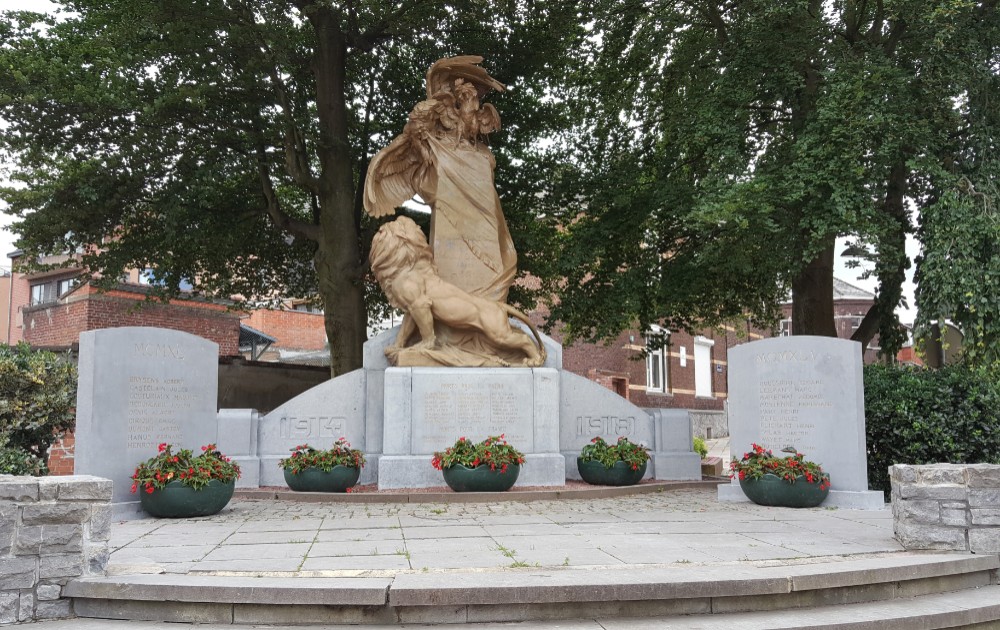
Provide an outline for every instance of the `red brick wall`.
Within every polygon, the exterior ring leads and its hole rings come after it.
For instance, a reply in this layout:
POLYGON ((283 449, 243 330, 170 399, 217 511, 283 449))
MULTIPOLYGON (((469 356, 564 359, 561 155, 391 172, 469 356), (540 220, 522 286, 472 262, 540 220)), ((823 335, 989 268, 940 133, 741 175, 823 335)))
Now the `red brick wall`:
POLYGON ((24 311, 26 340, 34 346, 64 346, 79 342, 79 332, 92 329, 132 326, 151 326, 184 331, 210 340, 218 344, 220 356, 238 356, 239 316, 226 310, 224 306, 207 303, 189 303, 174 301, 166 304, 155 302, 142 302, 132 293, 114 291, 99 295, 88 287, 82 287, 64 303, 30 308, 24 311))
POLYGON ((66 432, 62 438, 50 447, 48 455, 48 467, 51 475, 70 475, 74 474, 74 459, 75 437, 73 432, 66 432))
POLYGON ((271 348, 284 348, 302 350, 323 350, 326 346, 326 337, 324 315, 320 313, 310 313, 302 311, 261 309, 252 312, 243 320, 245 324, 277 339, 271 348))
POLYGON ((30 283, 24 275, 19 273, 14 273, 12 277, 12 292, 11 297, 12 305, 10 339, 10 344, 15 344, 20 341, 24 340, 22 321, 22 311, 30 302, 30 283))
MULTIPOLYGON (((715 410, 721 410, 727 397, 728 349, 738 344, 770 336, 768 332, 752 329, 747 325, 742 331, 728 326, 720 330, 703 330, 701 335, 716 342, 711 349, 711 371, 712 397, 697 397, 695 393, 695 373, 694 336, 682 332, 670 333, 671 345, 663 349, 669 356, 667 371, 668 393, 647 391, 646 374, 646 362, 642 355, 646 340, 638 330, 625 331, 610 344, 575 343, 563 348, 563 365, 565 369, 596 382, 614 391, 619 391, 623 380, 627 381, 627 398, 637 406, 715 410), (681 347, 685 348, 686 360, 683 368, 680 359, 681 347)), ((531 314, 536 323, 543 321, 547 313, 542 309, 531 314)), ((561 342, 563 337, 557 327, 551 336, 561 342)))

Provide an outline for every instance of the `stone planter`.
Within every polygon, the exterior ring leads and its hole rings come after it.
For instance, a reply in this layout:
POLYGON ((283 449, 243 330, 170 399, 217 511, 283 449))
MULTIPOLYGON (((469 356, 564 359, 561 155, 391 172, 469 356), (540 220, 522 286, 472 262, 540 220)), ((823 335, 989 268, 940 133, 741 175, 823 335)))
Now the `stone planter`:
POLYGON ((212 478, 204 488, 196 490, 177 481, 171 481, 162 489, 154 490, 151 494, 141 490, 140 500, 141 508, 151 516, 165 518, 183 518, 213 515, 221 511, 232 498, 235 487, 235 479, 227 483, 212 478))
POLYGON ((815 507, 819 505, 826 499, 829 492, 829 487, 821 489, 819 483, 809 483, 804 476, 797 477, 794 483, 789 483, 775 475, 769 473, 758 479, 740 479, 740 486, 746 496, 753 502, 759 505, 783 507, 815 507))
POLYGON ((513 486, 517 479, 520 471, 520 464, 508 465, 506 472, 501 472, 500 467, 493 471, 487 465, 481 465, 475 468, 468 468, 460 464, 456 464, 442 469, 443 476, 447 485, 455 492, 500 492, 508 490, 513 486))
POLYGON ((642 478, 646 471, 648 462, 641 464, 637 470, 633 470, 629 464, 623 461, 616 462, 610 469, 599 461, 577 458, 577 467, 582 479, 586 482, 593 485, 624 486, 637 484, 642 478))
POLYGON ((328 472, 312 467, 303 469, 297 474, 292 474, 287 468, 283 470, 286 483, 293 491, 308 492, 343 492, 357 484, 361 471, 361 467, 350 467, 338 465, 328 472))

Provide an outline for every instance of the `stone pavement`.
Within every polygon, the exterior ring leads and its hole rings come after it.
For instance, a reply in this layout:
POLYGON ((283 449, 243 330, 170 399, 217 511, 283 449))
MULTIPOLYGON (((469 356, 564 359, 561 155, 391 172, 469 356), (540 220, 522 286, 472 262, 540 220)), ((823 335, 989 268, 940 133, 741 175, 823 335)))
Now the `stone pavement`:
POLYGON ((156 573, 208 573, 317 577, 393 575, 400 572, 487 571, 521 567, 628 568, 632 566, 693 565, 755 561, 801 563, 820 558, 902 551, 893 537, 891 512, 835 509, 800 510, 762 507, 747 503, 718 503, 713 488, 677 489, 657 493, 589 500, 431 504, 329 503, 235 500, 220 515, 187 520, 144 519, 119 522, 112 526, 109 574, 156 573))

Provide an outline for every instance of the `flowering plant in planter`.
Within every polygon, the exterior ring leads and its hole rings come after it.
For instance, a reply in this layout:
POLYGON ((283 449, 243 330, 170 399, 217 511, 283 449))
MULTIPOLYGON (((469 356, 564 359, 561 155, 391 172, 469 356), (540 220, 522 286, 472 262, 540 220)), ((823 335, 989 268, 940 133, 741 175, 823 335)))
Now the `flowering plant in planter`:
POLYGON ((510 465, 523 464, 525 460, 524 455, 507 442, 503 433, 499 436, 491 436, 478 443, 474 443, 464 437, 460 437, 453 446, 447 448, 442 452, 435 452, 432 461, 434 468, 442 470, 457 464, 470 468, 475 468, 481 466, 488 466, 491 470, 505 472, 510 465))
POLYGON ((241 476, 239 465, 220 453, 212 443, 201 447, 201 454, 195 456, 190 449, 182 449, 174 453, 172 444, 160 443, 157 455, 138 465, 132 477, 133 481, 131 492, 135 494, 141 487, 144 492, 151 494, 156 490, 162 490, 169 482, 176 481, 195 490, 200 490, 205 487, 214 479, 228 484, 241 476))
POLYGON ((599 436, 592 439, 590 443, 582 447, 579 458, 582 462, 596 461, 611 469, 619 461, 625 462, 631 470, 636 471, 649 460, 648 448, 631 442, 624 436, 619 437, 616 444, 610 445, 599 436))
POLYGON ((292 450, 291 456, 280 460, 278 465, 293 475, 298 474, 309 468, 314 468, 330 473, 337 465, 352 468, 362 468, 366 462, 364 455, 360 449, 352 449, 350 443, 342 436, 327 450, 318 450, 307 444, 299 445, 292 450))
POLYGON ((818 484, 821 490, 827 490, 830 485, 830 476, 822 470, 821 466, 813 462, 805 461, 803 453, 798 453, 794 447, 787 447, 781 451, 789 454, 784 457, 774 456, 772 452, 754 443, 749 452, 743 454, 742 459, 738 460, 734 457, 730 463, 731 476, 742 480, 755 480, 763 478, 767 474, 772 474, 789 484, 794 484, 799 477, 803 477, 808 484, 818 484))

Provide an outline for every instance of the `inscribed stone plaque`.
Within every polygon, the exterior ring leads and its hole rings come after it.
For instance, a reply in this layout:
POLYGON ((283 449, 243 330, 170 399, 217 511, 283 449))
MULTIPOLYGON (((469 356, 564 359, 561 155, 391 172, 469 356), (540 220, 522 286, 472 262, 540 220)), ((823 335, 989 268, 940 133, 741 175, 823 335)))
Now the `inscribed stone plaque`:
MULTIPOLYGON (((582 447, 598 435, 610 443, 616 443, 619 437, 625 437, 635 443, 654 448, 654 435, 652 418, 643 410, 616 393, 587 379, 567 371, 562 371, 561 377, 560 428, 560 450, 568 456, 572 455, 574 468, 576 456, 582 447)), ((682 445, 677 450, 689 449, 691 445, 682 445)))
POLYGON ((793 446, 809 460, 819 464, 830 474, 832 490, 863 492, 868 491, 861 347, 857 342, 827 337, 793 336, 767 339, 737 346, 729 350, 729 424, 732 454, 738 458, 756 442, 777 454, 786 446, 793 446))
POLYGON ((113 503, 139 499, 130 493, 131 476, 137 464, 156 454, 158 445, 165 442, 200 453, 200 447, 217 441, 218 344, 181 331, 146 327, 121 327, 83 332, 80 336, 79 374, 75 455, 75 472, 113 479, 113 503))
POLYGON ((422 368, 412 383, 412 454, 428 454, 442 450, 463 436, 470 440, 479 441, 491 435, 504 434, 509 443, 523 452, 534 452, 533 399, 533 377, 530 369, 446 368, 422 368))

